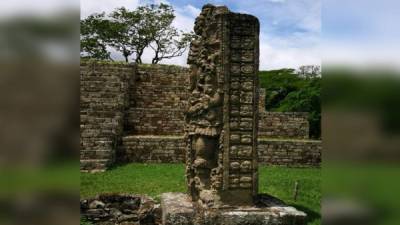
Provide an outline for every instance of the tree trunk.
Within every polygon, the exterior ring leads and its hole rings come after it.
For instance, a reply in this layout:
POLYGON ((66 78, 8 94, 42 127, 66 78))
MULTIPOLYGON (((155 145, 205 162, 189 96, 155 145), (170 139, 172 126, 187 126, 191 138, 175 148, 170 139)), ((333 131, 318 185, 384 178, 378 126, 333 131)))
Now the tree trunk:
POLYGON ((155 51, 155 55, 152 60, 152 64, 157 64, 159 61, 159 51, 160 49, 157 41, 156 40, 157 45, 157 49, 155 51))
POLYGON ((128 59, 129 55, 129 54, 125 49, 124 47, 123 54, 123 55, 125 58, 126 63, 130 62, 129 61, 128 59))
POLYGON ((152 60, 152 64, 157 64, 159 61, 158 52, 156 52, 156 54, 152 60))
POLYGON ((142 56, 144 49, 140 49, 139 51, 138 49, 136 56, 136 60, 135 60, 137 64, 142 64, 141 56, 142 56))

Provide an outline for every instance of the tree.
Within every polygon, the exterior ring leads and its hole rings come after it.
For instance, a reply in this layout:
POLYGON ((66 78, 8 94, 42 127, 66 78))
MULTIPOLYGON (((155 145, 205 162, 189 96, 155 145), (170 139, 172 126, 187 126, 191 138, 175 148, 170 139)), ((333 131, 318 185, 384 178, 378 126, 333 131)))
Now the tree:
POLYGON ((193 33, 183 33, 181 30, 179 34, 176 29, 169 27, 159 32, 154 41, 150 46, 154 52, 154 56, 152 60, 152 64, 156 64, 163 59, 169 59, 174 57, 181 56, 187 49, 193 37, 193 33))
POLYGON ((107 45, 105 35, 101 31, 107 30, 106 27, 106 23, 101 19, 104 17, 104 13, 100 14, 93 14, 84 20, 81 20, 80 23, 81 30, 80 37, 81 41, 80 42, 80 47, 81 57, 86 58, 93 58, 97 59, 106 60, 111 59, 110 54, 107 50, 107 45))
POLYGON ((139 27, 143 28, 139 34, 140 37, 144 37, 142 39, 138 39, 137 45, 138 49, 136 56, 136 63, 142 63, 141 57, 143 53, 145 48, 149 46, 152 42, 156 42, 162 35, 168 35, 164 31, 170 30, 168 31, 176 32, 176 28, 172 27, 172 22, 175 17, 173 8, 169 5, 161 3, 160 5, 151 5, 138 7, 137 12, 138 14, 143 16, 143 20, 140 20, 139 27))
POLYGON ((302 85, 302 81, 296 73, 294 69, 278 69, 280 70, 260 71, 260 86, 266 90, 265 102, 266 110, 271 111, 277 108, 279 108, 280 104, 286 96, 290 93, 300 89, 302 85))
POLYGON ((321 80, 318 76, 305 83, 300 89, 290 93, 280 102, 280 106, 275 110, 280 111, 285 111, 294 112, 298 111, 303 112, 308 112, 308 119, 310 127, 310 136, 318 139, 321 135, 321 80))
POLYGON ((307 78, 308 77, 312 77, 319 76, 321 75, 321 71, 320 66, 316 65, 302 65, 304 66, 300 66, 298 70, 298 74, 303 77, 307 78))
POLYGON ((141 6, 135 10, 131 11, 123 7, 116 9, 106 17, 105 13, 99 14, 93 14, 81 22, 81 50, 84 54, 94 58, 103 59, 110 58, 106 48, 108 46, 123 54, 122 55, 128 63, 130 55, 134 55, 135 62, 139 64, 142 63, 142 57, 145 49, 149 47, 155 51, 155 55, 152 62, 156 63, 165 58, 170 58, 182 55, 188 46, 189 41, 188 34, 182 32, 178 32, 177 29, 172 26, 172 22, 175 17, 173 9, 170 5, 162 4, 141 6))
POLYGON ((109 20, 105 19, 108 23, 106 39, 109 46, 113 48, 117 51, 121 52, 124 57, 126 62, 129 62, 129 56, 137 52, 140 45, 139 43, 142 43, 144 39, 142 33, 144 28, 139 26, 141 17, 136 11, 130 11, 123 7, 115 9, 109 16, 110 18, 109 20))
POLYGON ((299 68, 298 72, 293 69, 285 69, 266 71, 261 71, 259 75, 260 77, 260 86, 266 89, 266 95, 265 99, 266 110, 271 111, 278 111, 282 112, 289 111, 294 112, 298 111, 303 112, 308 112, 309 114, 308 120, 310 125, 310 136, 314 138, 320 138, 321 132, 321 92, 321 79, 319 66, 305 66, 299 68))

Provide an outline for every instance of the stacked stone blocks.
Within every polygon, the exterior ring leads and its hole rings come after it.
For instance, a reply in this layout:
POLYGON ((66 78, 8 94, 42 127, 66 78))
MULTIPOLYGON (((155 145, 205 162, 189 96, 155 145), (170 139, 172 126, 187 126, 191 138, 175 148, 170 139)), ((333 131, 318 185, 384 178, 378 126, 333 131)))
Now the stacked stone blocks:
POLYGON ((85 61, 81 63, 80 74, 80 89, 81 93, 80 98, 80 145, 81 149, 80 154, 81 170, 86 171, 102 171, 115 162, 115 150, 119 140, 123 132, 124 111, 128 104, 127 98, 129 87, 133 86, 131 78, 133 77, 135 69, 135 65, 125 65, 101 62, 89 61, 85 61))
POLYGON ((136 77, 135 88, 129 93, 130 101, 129 107, 127 111, 127 133, 135 135, 182 135, 184 124, 184 115, 183 113, 187 99, 187 94, 188 74, 187 68, 175 66, 159 65, 139 65, 136 77))
MULTIPOLYGON (((80 106, 81 122, 81 171, 101 171, 105 169, 116 161, 127 162, 144 162, 149 163, 162 162, 180 163, 185 161, 183 136, 184 124, 184 109, 187 103, 189 80, 189 69, 184 67, 161 65, 140 65, 136 66, 132 64, 92 61, 82 61, 80 74, 81 86, 80 106)), ((265 112, 264 108, 260 107, 265 101, 265 90, 260 89, 259 112, 259 162, 263 164, 274 165, 303 166, 320 166, 321 142, 308 140, 308 133, 309 127, 307 119, 308 113, 286 112, 265 112)), ((237 152, 242 155, 246 152, 237 152)), ((235 162, 232 167, 237 167, 235 162)))

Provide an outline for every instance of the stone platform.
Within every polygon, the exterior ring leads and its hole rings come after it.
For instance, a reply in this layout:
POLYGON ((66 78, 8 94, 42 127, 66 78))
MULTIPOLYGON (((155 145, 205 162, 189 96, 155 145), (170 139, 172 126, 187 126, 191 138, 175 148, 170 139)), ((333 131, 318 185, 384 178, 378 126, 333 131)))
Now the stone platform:
POLYGON ((206 210, 200 209, 192 202, 187 194, 179 193, 164 193, 161 197, 162 221, 162 225, 301 225, 305 224, 306 214, 290 206, 285 205, 282 201, 273 197, 265 195, 261 195, 256 202, 256 206, 249 206, 227 207, 216 209, 210 209, 206 210))

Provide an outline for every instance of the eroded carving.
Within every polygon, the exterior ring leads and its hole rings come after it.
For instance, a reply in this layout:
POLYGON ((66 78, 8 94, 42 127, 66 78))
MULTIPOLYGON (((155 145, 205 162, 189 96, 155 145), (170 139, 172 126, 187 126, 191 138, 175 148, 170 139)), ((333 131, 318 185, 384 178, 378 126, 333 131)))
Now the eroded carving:
POLYGON ((208 207, 217 207, 230 201, 229 196, 236 195, 238 202, 251 202, 256 173, 255 158, 255 143, 257 118, 254 110, 258 110, 255 83, 256 76, 258 51, 253 48, 256 41, 258 21, 253 16, 232 13, 225 7, 217 7, 208 4, 204 6, 200 14, 196 19, 194 29, 197 37, 191 43, 188 61, 191 71, 188 105, 186 112, 186 119, 187 161, 186 166, 187 184, 192 200, 208 207))
POLYGON ((211 5, 205 5, 202 10, 201 14, 196 18, 194 29, 197 37, 191 44, 188 60, 192 70, 189 102, 186 114, 186 121, 187 125, 186 129, 188 150, 187 159, 187 180, 189 189, 193 200, 201 200, 204 204, 212 205, 218 197, 214 190, 221 188, 222 180, 221 174, 222 170, 221 154, 222 119, 223 92, 218 83, 218 74, 217 67, 220 62, 221 50, 221 40, 219 40, 218 25, 217 15, 228 11, 226 10, 217 9, 211 5))

